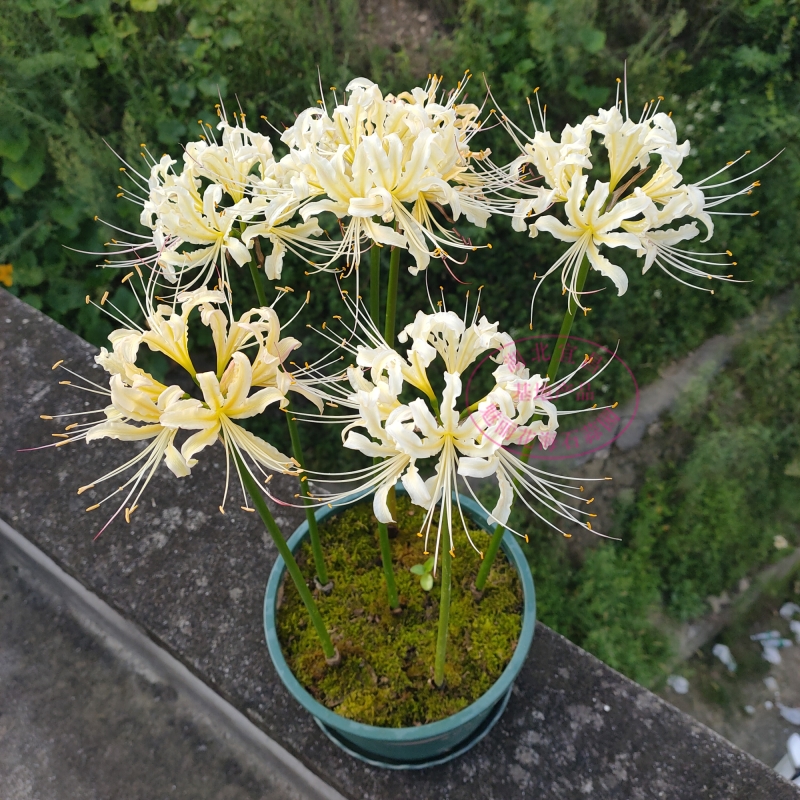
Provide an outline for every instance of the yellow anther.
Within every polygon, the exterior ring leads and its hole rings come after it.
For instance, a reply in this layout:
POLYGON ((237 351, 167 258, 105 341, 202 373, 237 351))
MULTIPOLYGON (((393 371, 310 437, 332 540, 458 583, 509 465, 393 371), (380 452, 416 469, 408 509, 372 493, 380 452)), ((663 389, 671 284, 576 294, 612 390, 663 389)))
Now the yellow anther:
POLYGON ((244 511, 249 512, 254 512, 255 510, 255 509, 244 506, 239 507, 244 511))
POLYGON ((221 505, 217 508, 219 508, 220 513, 225 514, 225 511, 223 506, 221 505))
POLYGON ((615 401, 612 405, 611 408, 613 409, 617 407, 618 406, 618 402, 615 401))
POLYGON ((109 291, 105 291, 103 295, 100 302, 100 305, 103 306, 107 300, 109 295, 109 291))
POLYGON ((78 423, 73 423, 65 427, 65 431, 69 431, 77 427, 78 427, 78 423))
POLYGON ((52 420, 53 418, 52 416, 48 415, 40 415, 40 418, 44 420, 52 420))
POLYGON ((100 503, 98 503, 86 508, 86 510, 87 512, 92 511, 100 507, 100 503))
POLYGON ((566 538, 572 538, 572 534, 570 534, 562 532, 562 535, 566 538))
POLYGON ((54 370, 64 363, 64 360, 62 359, 53 364, 53 365, 51 369, 54 370))
POLYGON ((95 484, 90 484, 81 487, 77 490, 77 494, 79 495, 91 488, 94 488, 95 484))
POLYGON ((585 524, 586 524, 587 529, 592 530, 592 526, 590 522, 587 521, 585 524))
POLYGON ((67 439, 69 438, 68 434, 62 433, 54 433, 50 435, 57 438, 62 438, 67 439))
POLYGON ((63 380, 65 381, 59 381, 59 385, 71 385, 71 381, 67 380, 63 380))
POLYGON ((590 504, 595 501, 593 500, 596 498, 592 497, 592 498, 586 501, 585 500, 586 504, 590 504))

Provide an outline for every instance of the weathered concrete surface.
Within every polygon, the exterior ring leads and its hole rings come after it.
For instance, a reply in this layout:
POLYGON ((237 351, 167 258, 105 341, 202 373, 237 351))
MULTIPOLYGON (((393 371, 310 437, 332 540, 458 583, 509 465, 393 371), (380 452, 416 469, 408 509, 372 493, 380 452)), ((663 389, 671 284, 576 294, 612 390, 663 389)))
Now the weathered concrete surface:
MULTIPOLYGON (((99 524, 82 509, 96 501, 89 492, 77 498, 73 490, 121 462, 131 448, 97 444, 21 454, 14 451, 46 442, 53 426, 37 415, 77 409, 84 398, 59 385, 49 366, 64 357, 72 367, 90 374, 92 348, 34 310, 0 291, 0 516, 123 614, 137 621, 159 642, 334 787, 352 798, 606 798, 726 798, 785 800, 798 797, 795 789, 754 759, 541 625, 509 708, 492 734, 465 757, 441 768, 400 774, 365 767, 334 748, 287 694, 269 662, 261 629, 261 600, 274 553, 253 515, 231 511, 223 517, 216 511, 222 492, 223 454, 216 448, 187 479, 177 481, 165 472, 129 525, 116 525, 95 543, 91 539, 99 524)), ((284 515, 284 529, 288 532, 298 516, 284 515)))
POLYGON ((265 800, 301 800, 295 791, 251 764, 232 748, 167 684, 150 682, 128 669, 93 636, 87 634, 61 607, 50 605, 47 599, 22 581, 0 551, 0 796, 4 800, 265 800))

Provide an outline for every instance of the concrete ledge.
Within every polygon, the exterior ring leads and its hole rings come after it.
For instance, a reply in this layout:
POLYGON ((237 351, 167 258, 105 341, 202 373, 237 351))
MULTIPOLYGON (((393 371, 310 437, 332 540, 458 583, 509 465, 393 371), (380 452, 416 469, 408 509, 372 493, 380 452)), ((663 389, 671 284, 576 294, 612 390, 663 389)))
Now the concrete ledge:
MULTIPOLYGON (((99 518, 83 511, 96 500, 90 491, 77 498, 74 490, 131 456, 129 445, 78 445, 31 453, 16 451, 48 442, 56 428, 37 415, 79 410, 85 396, 59 385, 50 368, 60 358, 77 371, 91 375, 93 347, 0 290, 0 515, 5 519, 4 536, 24 557, 27 539, 83 591, 88 613, 101 601, 119 617, 119 640, 155 650, 154 665, 198 683, 197 698, 228 721, 248 717, 259 731, 247 733, 313 796, 337 797, 330 787, 350 798, 505 798, 706 798, 710 800, 791 800, 798 792, 780 776, 685 715, 541 625, 505 716, 491 734, 465 757, 437 769, 401 774, 373 769, 352 760, 330 744, 309 717, 290 699, 274 672, 264 645, 260 612, 265 583, 276 553, 251 514, 216 512, 222 490, 223 453, 215 447, 188 479, 177 481, 165 469, 129 525, 117 524, 93 542, 99 518)), ((280 512, 283 530, 288 534, 298 522, 297 516, 280 512)))
POLYGON ((231 739, 251 757, 255 758, 275 776, 291 787, 302 797, 312 800, 346 800, 341 794, 327 784, 256 726, 164 649, 160 647, 132 622, 124 618, 107 604, 66 573, 44 553, 0 519, 0 552, 9 563, 17 565, 26 573, 24 577, 45 595, 59 600, 83 626, 99 637, 114 654, 152 682, 160 681, 173 687, 189 701, 211 724, 218 732, 231 739))

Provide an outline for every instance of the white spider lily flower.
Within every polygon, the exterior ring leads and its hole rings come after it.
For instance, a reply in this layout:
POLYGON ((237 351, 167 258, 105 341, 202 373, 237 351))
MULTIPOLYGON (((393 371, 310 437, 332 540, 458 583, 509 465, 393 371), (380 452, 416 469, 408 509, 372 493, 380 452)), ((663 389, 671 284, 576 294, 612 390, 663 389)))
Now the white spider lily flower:
POLYGON ((549 215, 537 218, 536 225, 539 230, 549 232, 556 238, 572 245, 547 271, 545 277, 561 267, 562 286, 579 308, 583 308, 576 286, 577 276, 583 258, 587 257, 592 267, 614 282, 619 295, 625 294, 628 284, 627 276, 623 269, 615 265, 599 251, 601 245, 614 248, 622 246, 635 250, 641 245, 636 237, 619 229, 624 221, 642 214, 653 202, 638 188, 631 196, 617 203, 609 210, 604 210, 610 198, 610 184, 597 181, 592 191, 585 200, 588 176, 580 174, 575 176, 568 192, 565 210, 568 222, 563 224, 556 216, 549 215))
POLYGON ((599 109, 596 116, 587 117, 583 124, 588 130, 597 132, 603 136, 602 142, 607 151, 611 170, 609 186, 612 193, 623 178, 634 168, 643 169, 649 162, 651 154, 658 154, 668 166, 677 171, 690 149, 688 139, 678 146, 675 126, 670 117, 663 113, 643 113, 643 117, 638 123, 623 115, 617 106, 607 109, 599 109))
POLYGON ((409 351, 409 358, 413 354, 418 356, 420 364, 426 367, 432 362, 437 353, 443 358, 446 371, 460 374, 483 353, 490 351, 507 352, 509 346, 513 344, 510 335, 498 331, 499 323, 489 323, 485 316, 469 325, 453 311, 445 311, 428 314, 418 311, 414 322, 404 328, 398 335, 398 339, 402 344, 411 340, 412 345, 409 351))
POLYGON ((252 385, 252 367, 245 353, 235 352, 220 381, 213 372, 198 373, 196 377, 203 396, 203 401, 194 398, 179 400, 162 414, 161 423, 167 428, 197 431, 186 439, 181 448, 181 454, 188 460, 221 437, 227 448, 231 446, 251 457, 255 462, 271 470, 286 472, 290 470, 294 462, 267 442, 251 434, 234 421, 260 415, 269 404, 278 403, 283 407, 287 403, 284 393, 274 387, 261 389, 250 396, 252 385))
MULTIPOLYGON (((427 509, 421 531, 426 547, 454 549, 453 515, 457 512, 469 538, 457 495, 459 478, 496 476, 501 494, 493 511, 485 509, 493 520, 506 524, 512 498, 521 491, 529 496, 525 504, 539 503, 591 531, 591 525, 580 520, 587 513, 574 509, 563 497, 582 499, 571 489, 571 479, 553 475, 525 464, 510 448, 538 439, 545 449, 555 440, 559 413, 554 402, 572 389, 569 383, 589 360, 551 387, 540 375, 530 376, 527 368, 516 360, 516 349, 510 337, 484 318, 476 321, 477 305, 471 323, 446 310, 428 315, 420 313, 399 335, 401 342, 411 343, 406 360, 383 341, 369 318, 364 315, 350 334, 362 337, 370 344, 357 346, 360 367, 352 366, 347 372, 355 392, 347 398, 352 412, 343 431, 344 445, 376 461, 372 466, 345 474, 320 473, 316 483, 334 486, 334 492, 316 497, 320 504, 339 505, 374 490, 373 510, 378 520, 387 524, 393 520, 387 495, 399 479, 413 503, 427 509), (457 408, 462 394, 462 374, 484 356, 500 363, 493 373, 496 383, 491 392, 465 409, 457 408), (425 390, 426 397, 403 403, 399 397, 414 358, 428 388, 428 372, 440 364, 445 387, 440 400, 425 390), (425 480, 422 468, 433 474, 425 480), (361 372, 368 369, 372 382, 361 372), (442 528, 445 517, 451 524, 442 528)), ((355 316, 357 305, 346 298, 355 316)), ((419 379, 412 384, 419 389, 419 379)))
MULTIPOLYGON (((512 229, 521 232, 525 230, 527 217, 543 214, 552 204, 566 201, 569 188, 574 177, 583 171, 591 169, 591 130, 582 125, 574 126, 568 125, 562 130, 560 142, 555 142, 549 131, 536 131, 532 139, 526 142, 519 141, 517 132, 506 123, 506 126, 525 154, 514 161, 511 168, 518 171, 528 164, 532 164, 547 185, 532 190, 533 198, 524 198, 518 201, 512 219, 512 229)), ((534 224, 529 227, 531 237, 535 237, 538 232, 534 224)))
POLYGON ((227 119, 223 118, 217 125, 217 129, 222 132, 220 144, 207 138, 187 144, 184 155, 184 164, 194 175, 206 177, 213 182, 221 185, 225 192, 237 203, 244 198, 250 185, 250 176, 256 166, 261 181, 266 180, 274 165, 273 150, 268 137, 249 130, 242 124, 230 125, 227 119))
POLYGON ((108 399, 108 403, 104 407, 90 411, 83 411, 44 418, 51 419, 83 417, 102 414, 102 421, 74 422, 68 424, 63 434, 53 434, 60 439, 53 446, 62 446, 79 441, 93 442, 105 439, 133 442, 148 442, 132 458, 77 491, 81 494, 133 470, 114 491, 85 510, 94 511, 112 498, 123 495, 122 502, 97 535, 101 535, 114 519, 124 510, 126 522, 138 506, 139 500, 162 461, 176 477, 186 477, 197 462, 183 457, 174 444, 176 432, 160 424, 162 414, 185 395, 180 386, 166 386, 125 358, 123 350, 117 347, 111 354, 104 347, 95 360, 111 375, 107 386, 90 380, 62 366, 62 362, 55 364, 82 382, 65 381, 61 382, 108 399))
MULTIPOLYGON (((108 337, 113 347, 113 358, 104 348, 96 361, 104 368, 118 372, 125 370, 142 372, 134 364, 140 346, 143 342, 152 350, 162 353, 194 376, 195 371, 188 348, 188 317, 193 309, 204 304, 226 302, 226 297, 222 292, 204 289, 179 293, 174 301, 181 303, 181 314, 176 313, 175 305, 160 304, 153 309, 150 294, 145 290, 144 305, 139 300, 138 296, 134 293, 145 316, 145 328, 127 327, 114 330, 108 337)), ((132 320, 112 305, 116 313, 108 312, 115 321, 135 325, 132 320)))
POLYGON ((181 305, 181 314, 176 314, 172 306, 163 304, 158 306, 154 312, 146 317, 147 330, 142 333, 140 340, 152 350, 160 352, 183 367, 189 374, 194 375, 195 371, 188 349, 188 316, 194 308, 204 303, 225 302, 225 296, 221 292, 208 290, 198 290, 190 292, 182 292, 177 298, 181 305))
POLYGON ((432 208, 449 209, 450 223, 463 216, 482 228, 493 213, 512 214, 516 201, 502 193, 507 189, 524 185, 512 171, 498 169, 488 160, 489 151, 472 152, 469 141, 480 129, 478 106, 457 102, 466 80, 445 101, 436 99, 441 80, 435 76, 425 89, 420 88, 396 96, 383 95, 377 85, 365 79, 357 79, 348 84, 346 102, 338 104, 329 118, 326 108, 305 110, 281 137, 292 149, 289 160, 303 177, 302 184, 312 200, 299 211, 304 219, 329 211, 342 220, 343 237, 332 260, 344 255, 349 270, 359 265, 362 249, 374 243, 408 249, 415 262, 409 269, 413 275, 427 267, 432 257, 447 258, 451 249, 470 251, 474 247, 436 219, 432 208), (395 231, 375 220, 395 224, 395 231))
MULTIPOLYGON (((248 210, 248 218, 253 220, 242 235, 242 243, 249 248, 256 237, 264 237, 272 244, 272 250, 264 260, 265 274, 269 280, 277 280, 281 279, 284 257, 288 250, 299 254, 313 247, 309 240, 313 237, 320 237, 323 232, 315 219, 294 225, 288 224, 297 212, 300 203, 293 197, 285 196, 269 200, 265 198, 255 198, 250 204, 248 210)), ((320 243, 318 250, 322 253, 330 253, 329 243, 320 243)))
POLYGON ((192 284, 206 285, 212 280, 217 270, 226 278, 228 254, 241 267, 250 261, 249 249, 241 240, 238 229, 233 227, 253 213, 249 200, 242 200, 230 207, 220 207, 224 190, 220 184, 212 184, 206 187, 201 198, 199 191, 199 180, 186 170, 181 177, 181 185, 176 186, 174 195, 157 207, 156 233, 169 243, 159 255, 156 262, 169 282, 174 283, 189 270, 197 271, 198 275, 193 279, 192 284), (186 244, 197 247, 191 250, 181 249, 186 244))

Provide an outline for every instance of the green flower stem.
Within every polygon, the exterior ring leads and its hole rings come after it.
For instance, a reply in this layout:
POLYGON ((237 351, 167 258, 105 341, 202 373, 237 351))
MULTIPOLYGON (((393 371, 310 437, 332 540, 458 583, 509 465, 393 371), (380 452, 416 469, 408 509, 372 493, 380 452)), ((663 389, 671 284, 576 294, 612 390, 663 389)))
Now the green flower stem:
POLYGON ((394 247, 391 251, 388 284, 386 307, 385 326, 384 336, 385 340, 390 347, 394 347, 396 316, 400 261, 400 248, 394 247))
POLYGON ((434 670, 434 682, 438 688, 444 684, 444 669, 445 665, 450 611, 451 595, 451 555, 447 547, 449 540, 449 530, 443 532, 442 541, 444 545, 442 552, 441 571, 441 585, 438 630, 434 670))
POLYGON ((476 590, 483 592, 490 571, 496 556, 506 529, 504 526, 498 523, 495 528, 488 548, 483 558, 475 583, 476 590))
POLYGON ((233 456, 244 485, 286 565, 288 571, 308 611, 312 622, 320 639, 326 660, 332 661, 337 658, 337 653, 321 615, 297 563, 273 517, 254 478, 247 469, 239 453, 233 450, 233 456))
POLYGON ((324 560, 316 518, 312 506, 304 460, 298 427, 290 405, 286 409, 286 417, 292 444, 294 457, 300 468, 300 490, 305 508, 317 577, 320 585, 324 587, 330 583, 324 560))
POLYGON ((399 598, 392 566, 391 550, 387 524, 379 522, 378 525, 381 555, 386 582, 389 605, 391 609, 395 609, 399 607, 399 598))
POLYGON ((381 248, 375 242, 370 249, 370 314, 377 327, 380 316, 380 266, 381 248))
MULTIPOLYGON (((570 332, 575 319, 578 307, 570 295, 568 299, 568 305, 548 368, 547 374, 549 386, 554 384, 570 332)), ((505 526, 498 524, 495 529, 488 549, 481 564, 475 584, 477 591, 483 591, 488 575, 497 553, 505 531, 505 526)), ((576 290, 579 294, 583 289, 588 275, 590 264, 588 258, 584 257, 576 281, 576 290)), ((521 460, 527 464, 534 444, 533 440, 524 446, 521 455, 521 460)), ((534 420, 539 419, 537 415, 534 420)))
POLYGON ((258 266, 252 258, 249 262, 249 267, 253 283, 256 291, 257 297, 260 307, 265 307, 268 305, 262 281, 258 272, 258 266))

